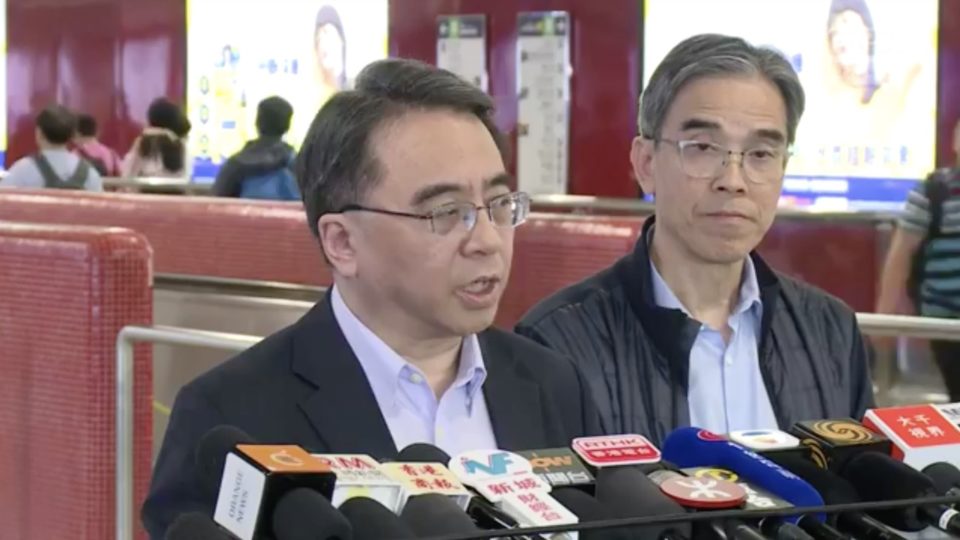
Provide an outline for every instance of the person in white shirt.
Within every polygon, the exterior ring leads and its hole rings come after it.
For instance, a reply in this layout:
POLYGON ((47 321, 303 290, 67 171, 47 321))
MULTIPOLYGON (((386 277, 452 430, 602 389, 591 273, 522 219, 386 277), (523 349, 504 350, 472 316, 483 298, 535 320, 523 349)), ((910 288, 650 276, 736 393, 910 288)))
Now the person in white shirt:
POLYGON ((0 183, 0 188, 28 188, 39 189, 46 188, 103 191, 102 179, 97 170, 90 164, 68 149, 68 144, 73 138, 76 126, 76 117, 70 110, 58 105, 54 105, 41 110, 36 119, 36 140, 39 152, 33 155, 21 158, 11 167, 6 176, 0 183))
POLYGON ((148 110, 148 126, 136 140, 124 158, 121 169, 123 178, 154 177, 163 177, 181 180, 188 184, 192 176, 193 163, 187 151, 186 137, 190 129, 190 124, 180 107, 165 98, 158 98, 152 102, 148 110))

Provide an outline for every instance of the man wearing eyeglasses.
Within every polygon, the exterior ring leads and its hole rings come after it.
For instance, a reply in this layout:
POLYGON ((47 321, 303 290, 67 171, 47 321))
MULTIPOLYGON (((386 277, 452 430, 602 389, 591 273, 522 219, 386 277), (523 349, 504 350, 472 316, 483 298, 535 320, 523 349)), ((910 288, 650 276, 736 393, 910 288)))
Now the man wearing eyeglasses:
POLYGON ((504 140, 493 122, 493 108, 489 96, 450 73, 412 61, 394 59, 372 63, 358 77, 355 90, 338 93, 317 113, 298 158, 297 175, 309 226, 332 271, 334 284, 323 300, 298 322, 187 385, 177 397, 143 513, 145 526, 158 539, 179 513, 197 510, 211 513, 216 496, 201 488, 194 463, 195 446, 207 431, 220 424, 234 425, 264 443, 294 443, 318 453, 367 454, 379 460, 395 459, 399 450, 418 441, 434 444, 452 455, 468 450, 501 448, 511 450, 567 446, 572 438, 599 433, 599 417, 573 362, 526 338, 491 327, 511 266, 514 229, 526 219, 530 203, 528 195, 511 191, 504 158, 504 140))
POLYGON ((792 67, 778 52, 752 46, 738 38, 700 34, 678 44, 656 69, 640 100, 639 136, 634 141, 630 158, 641 188, 655 196, 655 217, 648 219, 633 252, 606 270, 545 300, 524 317, 517 330, 573 358, 587 377, 608 432, 640 432, 659 442, 676 427, 694 425, 722 433, 740 430, 787 428, 796 421, 835 417, 861 417, 873 399, 864 346, 853 312, 835 297, 775 272, 754 251, 774 220, 789 153, 804 106, 804 92, 792 67))

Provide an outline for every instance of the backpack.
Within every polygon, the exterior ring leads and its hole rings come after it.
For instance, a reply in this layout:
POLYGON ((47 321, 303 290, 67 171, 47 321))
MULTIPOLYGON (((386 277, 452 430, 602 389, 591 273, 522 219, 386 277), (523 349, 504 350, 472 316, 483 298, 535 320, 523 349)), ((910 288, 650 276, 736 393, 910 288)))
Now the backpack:
POLYGON ((292 169, 295 156, 292 155, 286 166, 258 175, 246 178, 242 182, 240 194, 241 198, 268 200, 300 200, 300 195, 295 176, 292 169))
POLYGON ((930 216, 930 220, 926 234, 922 242, 912 257, 909 276, 907 282, 907 294, 911 301, 919 308, 921 300, 921 287, 925 278, 926 256, 927 249, 931 242, 941 235, 941 227, 944 203, 950 194, 949 184, 952 176, 950 169, 939 169, 927 177, 924 183, 924 195, 928 201, 930 216))
POLYGON ((48 189, 65 189, 84 190, 89 175, 91 166, 86 160, 80 158, 76 168, 70 177, 64 180, 58 176, 45 156, 41 153, 37 153, 32 158, 40 173, 44 180, 44 187, 48 189))

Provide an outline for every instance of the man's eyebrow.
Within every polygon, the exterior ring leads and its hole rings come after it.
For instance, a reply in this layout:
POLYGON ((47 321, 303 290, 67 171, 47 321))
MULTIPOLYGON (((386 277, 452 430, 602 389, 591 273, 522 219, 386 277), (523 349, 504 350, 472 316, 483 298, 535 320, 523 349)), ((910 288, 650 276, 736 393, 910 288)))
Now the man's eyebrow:
POLYGON ((721 128, 720 124, 716 122, 702 119, 700 118, 691 118, 683 122, 680 127, 681 131, 702 130, 720 130, 721 128))
POLYGON ((755 138, 764 139, 779 144, 784 144, 786 141, 786 137, 784 133, 779 130, 773 129, 758 129, 753 134, 755 138))
POLYGON ((484 191, 486 191, 496 187, 505 187, 510 188, 512 183, 513 177, 506 171, 484 181, 484 191))
POLYGON ((467 190, 463 185, 454 183, 444 182, 426 186, 417 191, 412 197, 411 202, 411 206, 418 206, 434 198, 451 193, 461 193, 467 190))

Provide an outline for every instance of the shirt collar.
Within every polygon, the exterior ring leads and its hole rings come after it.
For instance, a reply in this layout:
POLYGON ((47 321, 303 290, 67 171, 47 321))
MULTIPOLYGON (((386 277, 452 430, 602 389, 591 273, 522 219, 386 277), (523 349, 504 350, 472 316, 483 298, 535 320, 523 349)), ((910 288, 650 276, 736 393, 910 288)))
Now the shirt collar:
MULTIPOLYGON (((418 373, 422 376, 422 372, 397 353, 362 322, 356 316, 345 303, 336 286, 331 289, 331 304, 335 319, 363 369, 381 409, 388 409, 396 406, 400 380, 409 378, 410 373, 418 373)), ((451 388, 465 387, 471 406, 487 377, 487 373, 478 339, 475 333, 464 337, 461 347, 458 371, 451 388)))
MULTIPOLYGON (((762 309, 762 303, 760 297, 760 290, 756 274, 756 269, 751 257, 747 256, 744 261, 738 301, 731 314, 738 315, 755 308, 762 309)), ((651 256, 649 262, 652 279, 654 301, 659 307, 682 310, 689 318, 690 313, 682 304, 658 271, 651 256)))

